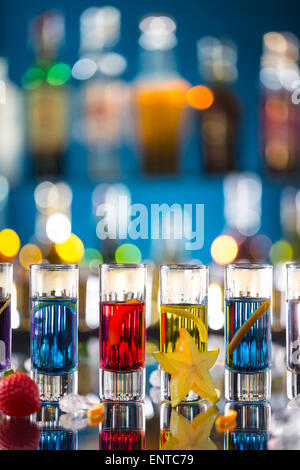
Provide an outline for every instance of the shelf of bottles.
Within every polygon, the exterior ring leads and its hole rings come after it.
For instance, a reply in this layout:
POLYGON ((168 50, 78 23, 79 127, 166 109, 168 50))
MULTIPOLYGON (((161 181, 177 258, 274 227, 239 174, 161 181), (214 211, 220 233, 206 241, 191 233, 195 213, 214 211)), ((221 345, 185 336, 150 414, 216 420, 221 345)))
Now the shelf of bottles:
POLYGON ((235 260, 270 261, 274 264, 274 330, 281 331, 284 325, 283 293, 284 263, 300 256, 300 194, 296 181, 299 169, 299 112, 297 90, 299 50, 298 38, 289 33, 271 32, 264 34, 259 79, 259 106, 257 114, 259 133, 259 162, 255 171, 247 167, 242 156, 243 98, 237 95, 235 84, 238 80, 238 47, 232 40, 215 37, 200 37, 195 47, 195 66, 199 71, 199 84, 193 85, 179 72, 176 49, 177 39, 175 19, 165 14, 147 15, 139 22, 139 71, 130 83, 123 78, 128 63, 121 51, 121 12, 112 6, 84 10, 79 18, 80 37, 79 58, 74 64, 64 63, 62 52, 65 41, 65 18, 60 11, 46 11, 30 21, 28 34, 33 58, 21 80, 22 89, 9 80, 8 59, 0 57, 0 97, 3 105, 0 116, 0 260, 13 262, 16 275, 12 293, 13 329, 29 331, 28 286, 28 268, 31 263, 80 263, 79 296, 79 332, 94 331, 98 325, 98 283, 96 267, 102 262, 149 262, 150 268, 146 322, 148 327, 158 323, 158 266, 160 262, 203 262, 211 264, 212 281, 209 290, 208 324, 212 330, 221 330, 224 324, 223 266, 235 260), (184 243, 176 237, 176 228, 170 217, 168 230, 174 235, 173 240, 132 240, 112 235, 102 240, 100 206, 105 203, 114 207, 120 227, 128 222, 128 213, 119 202, 126 197, 127 208, 132 203, 143 203, 150 210, 151 203, 184 204, 204 203, 205 209, 205 242, 202 250, 186 250, 184 243))

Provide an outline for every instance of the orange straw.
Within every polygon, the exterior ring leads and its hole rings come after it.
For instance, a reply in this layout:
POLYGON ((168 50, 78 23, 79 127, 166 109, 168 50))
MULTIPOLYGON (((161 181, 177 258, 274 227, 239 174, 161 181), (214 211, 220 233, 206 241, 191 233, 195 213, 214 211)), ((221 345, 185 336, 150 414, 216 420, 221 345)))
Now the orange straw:
POLYGON ((253 312, 253 313, 237 332, 232 339, 227 349, 227 354, 232 354, 239 344, 243 338, 258 319, 269 309, 271 304, 270 300, 266 300, 258 309, 253 312))

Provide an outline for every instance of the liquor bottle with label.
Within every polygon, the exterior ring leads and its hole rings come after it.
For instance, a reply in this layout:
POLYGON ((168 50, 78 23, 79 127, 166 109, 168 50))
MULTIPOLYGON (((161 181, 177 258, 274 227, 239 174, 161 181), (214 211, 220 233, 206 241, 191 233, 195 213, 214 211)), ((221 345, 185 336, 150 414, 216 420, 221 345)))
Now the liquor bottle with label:
POLYGON ((140 71, 135 80, 133 92, 133 98, 136 120, 137 140, 144 173, 151 175, 158 174, 176 174, 179 170, 182 151, 184 125, 187 111, 186 96, 190 85, 178 72, 174 50, 177 43, 176 32, 176 23, 171 17, 160 15, 148 15, 141 20, 139 26, 141 33, 139 41, 140 49, 140 71))
POLYGON ((300 148, 298 135, 300 122, 299 107, 293 103, 293 92, 300 75, 299 66, 299 40, 290 33, 268 32, 263 36, 263 53, 261 58, 260 77, 261 86, 260 103, 260 117, 261 121, 260 134, 261 155, 263 156, 264 166, 270 173, 280 175, 289 175, 296 171, 299 166, 300 148))
POLYGON ((64 40, 64 19, 61 13, 56 11, 47 11, 33 18, 30 24, 30 39, 35 55, 34 63, 26 71, 22 79, 23 86, 27 92, 27 131, 28 149, 34 163, 34 173, 39 177, 58 177, 62 173, 63 163, 63 158, 67 148, 68 138, 68 90, 66 83, 70 77, 71 71, 69 66, 58 60, 59 49, 64 40))
POLYGON ((74 64, 72 72, 73 78, 81 81, 79 101, 75 115, 73 129, 74 138, 82 143, 87 151, 87 163, 89 178, 98 180, 104 177, 112 177, 120 172, 120 150, 123 134, 122 122, 124 117, 128 93, 126 84, 121 77, 127 66, 126 59, 117 50, 120 37, 120 11, 113 7, 108 6, 99 8, 93 7, 84 11, 80 18, 80 59, 74 64))
POLYGON ((197 42, 197 50, 199 65, 199 70, 201 75, 207 83, 213 97, 211 104, 201 111, 200 120, 205 172, 211 173, 224 173, 236 169, 238 158, 238 138, 240 131, 241 112, 239 102, 237 97, 231 86, 237 78, 237 52, 235 46, 232 42, 223 40, 213 37, 204 37, 197 42))

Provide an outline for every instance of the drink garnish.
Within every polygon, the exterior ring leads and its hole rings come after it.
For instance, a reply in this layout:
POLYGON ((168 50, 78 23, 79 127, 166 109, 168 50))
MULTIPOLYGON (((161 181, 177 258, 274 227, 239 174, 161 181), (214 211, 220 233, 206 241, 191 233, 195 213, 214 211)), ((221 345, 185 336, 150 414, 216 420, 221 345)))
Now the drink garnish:
POLYGON ((60 425, 66 429, 74 430, 83 429, 88 425, 95 426, 104 420, 104 405, 102 404, 90 402, 88 398, 82 395, 76 394, 67 394, 59 400, 59 409, 64 413, 60 417, 60 425))
POLYGON ((170 425, 171 438, 165 442, 161 450, 167 451, 168 450, 217 450, 216 446, 210 438, 211 430, 218 412, 217 406, 213 405, 208 408, 207 411, 200 413, 191 421, 188 420, 174 410, 172 410, 170 425))
POLYGON ((0 316, 4 311, 6 307, 7 307, 9 303, 11 298, 10 294, 6 297, 4 305, 0 308, 0 316))
POLYGON ((104 406, 105 405, 102 404, 98 405, 94 408, 88 411, 88 424, 92 426, 98 425, 99 423, 103 421, 104 415, 104 406))
POLYGON ((263 314, 267 312, 271 305, 271 304, 270 300, 266 300, 262 305, 256 309, 248 319, 239 329, 233 337, 227 349, 227 354, 232 354, 234 351, 238 346, 243 338, 248 332, 250 329, 258 320, 263 314))
POLYGON ((192 337, 186 329, 179 329, 180 337, 176 348, 176 352, 170 353, 154 352, 153 355, 160 363, 163 369, 171 375, 170 385, 171 395, 171 403, 173 407, 178 405, 186 396, 192 390, 198 394, 202 399, 207 400, 213 403, 217 402, 219 398, 210 375, 209 370, 215 363, 219 353, 219 349, 208 351, 200 352, 196 346, 192 337))
POLYGON ((181 306, 176 306, 164 305, 164 309, 165 309, 164 313, 175 315, 192 320, 196 325, 198 329, 200 337, 200 341, 206 343, 207 343, 207 329, 205 326, 204 322, 198 317, 190 312, 188 309, 181 306))
POLYGON ((120 311, 118 303, 114 304, 114 312, 109 322, 108 333, 108 337, 110 345, 113 346, 120 343, 122 331, 122 327, 128 315, 128 314, 132 312, 132 307, 133 307, 141 303, 136 299, 132 299, 132 300, 120 303, 120 311), (123 309, 126 305, 128 308, 123 309))
POLYGON ((39 390, 35 382, 27 375, 23 373, 14 373, 5 377, 0 380, 0 412, 8 416, 15 417, 25 417, 37 412, 40 408, 40 401, 39 390))
POLYGON ((216 420, 216 429, 218 433, 223 433, 230 430, 234 429, 236 427, 236 423, 237 411, 231 409, 227 411, 225 415, 220 415, 216 420))

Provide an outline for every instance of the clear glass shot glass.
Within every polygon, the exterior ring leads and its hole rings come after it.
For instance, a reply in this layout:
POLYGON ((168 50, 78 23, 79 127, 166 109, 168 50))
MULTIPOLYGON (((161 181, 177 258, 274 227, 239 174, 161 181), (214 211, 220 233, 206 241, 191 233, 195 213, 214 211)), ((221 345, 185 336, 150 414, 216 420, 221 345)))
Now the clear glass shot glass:
POLYGON ((287 285, 286 296, 287 300, 286 325, 286 349, 287 371, 286 381, 287 389, 287 395, 289 399, 293 399, 300 394, 300 264, 296 263, 288 263, 286 267, 287 271, 287 285))
POLYGON ((78 265, 52 265, 30 265, 30 302, 31 324, 31 369, 33 378, 39 387, 41 400, 47 402, 55 402, 68 393, 77 393, 78 347, 78 265))
POLYGON ((100 308, 99 331, 100 362, 99 383, 100 398, 106 400, 120 400, 128 401, 143 400, 145 393, 145 354, 146 336, 145 313, 145 303, 147 267, 143 264, 136 265, 132 264, 101 264, 100 269, 100 308))
POLYGON ((271 389, 271 336, 272 308, 271 304, 272 296, 272 275, 273 269, 271 265, 263 264, 238 263, 225 266, 225 399, 233 401, 261 401, 270 399, 271 389), (251 321, 244 325, 254 313, 251 321), (234 337, 240 342, 232 341, 234 337), (262 314, 256 317, 260 311, 262 314))
POLYGON ((145 450, 145 416, 144 403, 140 402, 124 403, 126 402, 104 402, 104 421, 99 426, 99 450, 129 450, 145 450))
MULTIPOLYGON (((175 265, 162 265, 160 269, 160 348, 161 352, 166 353, 175 352, 178 342, 180 329, 186 329, 191 335, 199 351, 206 351, 208 343, 201 340, 197 324, 193 320, 193 316, 201 320, 205 326, 207 332, 207 306, 208 284, 208 267, 203 265, 175 265)), ((170 375, 161 368, 161 399, 169 401, 171 399, 170 392, 170 375)), ((201 399, 196 393, 190 391, 184 401, 193 401, 201 399)))
POLYGON ((9 263, 0 263, 0 377, 4 375, 5 371, 11 367, 11 348, 12 340, 11 317, 11 301, 13 278, 13 265, 9 263))

